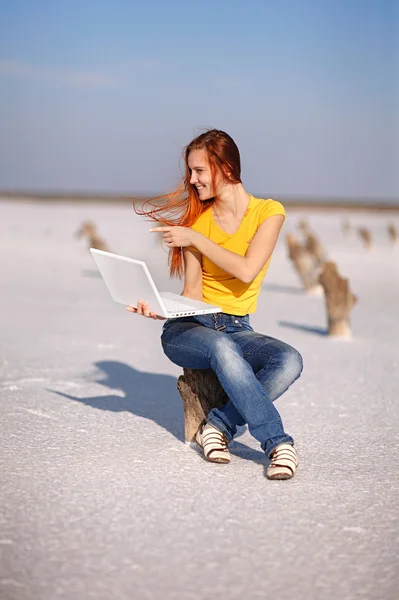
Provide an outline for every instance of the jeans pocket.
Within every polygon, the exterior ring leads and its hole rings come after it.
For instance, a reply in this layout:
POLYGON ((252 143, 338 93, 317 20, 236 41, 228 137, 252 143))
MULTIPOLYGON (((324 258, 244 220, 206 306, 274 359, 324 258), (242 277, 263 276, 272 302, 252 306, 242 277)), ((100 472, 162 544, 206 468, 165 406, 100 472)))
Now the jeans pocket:
POLYGON ((239 318, 242 329, 248 331, 253 331, 252 327, 250 324, 250 318, 248 314, 247 315, 240 317, 239 318))
POLYGON ((232 319, 231 326, 235 328, 236 329, 241 329, 244 327, 243 323, 239 317, 234 316, 232 319))

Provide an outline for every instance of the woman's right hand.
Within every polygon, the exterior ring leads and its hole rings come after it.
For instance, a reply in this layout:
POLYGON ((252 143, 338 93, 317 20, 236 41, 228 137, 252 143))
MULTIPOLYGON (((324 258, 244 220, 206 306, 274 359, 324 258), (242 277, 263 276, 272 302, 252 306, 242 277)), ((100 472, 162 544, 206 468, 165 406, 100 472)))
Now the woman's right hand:
POLYGON ((140 300, 137 304, 137 308, 136 308, 132 306, 127 306, 126 309, 130 312, 132 312, 148 318, 151 318, 155 320, 166 320, 166 318, 150 311, 147 303, 144 302, 140 300))

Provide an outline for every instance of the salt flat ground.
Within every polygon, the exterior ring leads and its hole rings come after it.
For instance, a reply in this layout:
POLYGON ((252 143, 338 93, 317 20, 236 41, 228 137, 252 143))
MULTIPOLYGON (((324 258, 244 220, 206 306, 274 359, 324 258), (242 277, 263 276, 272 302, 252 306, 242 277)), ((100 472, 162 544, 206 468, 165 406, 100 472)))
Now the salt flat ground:
POLYGON ((375 249, 367 252, 354 234, 344 237, 337 212, 289 211, 284 233, 297 231, 297 221, 305 215, 359 298, 352 317, 353 340, 333 340, 325 335, 326 321, 323 297, 305 295, 286 255, 284 234, 279 242, 252 321, 255 329, 291 343, 304 355, 304 376, 277 402, 287 431, 294 435, 302 463, 294 481, 272 483, 264 477, 265 456, 245 429, 232 445, 233 460, 229 466, 208 463, 184 441, 182 404, 175 385, 181 371, 164 357, 159 341, 161 324, 132 315, 111 300, 83 241, 72 238, 83 219, 92 219, 114 252, 147 259, 159 287, 181 291, 179 282, 168 283, 166 256, 148 225, 126 205, 4 202, 0 203, 0 371, 1 459, 0 538, 0 596, 2 600, 145 599, 185 600, 290 598, 296 600, 370 599, 387 600, 398 598, 399 479, 398 456, 399 399, 399 248, 390 245, 385 228, 390 217, 399 225, 399 214, 346 212, 353 227, 369 226, 375 238, 375 249))

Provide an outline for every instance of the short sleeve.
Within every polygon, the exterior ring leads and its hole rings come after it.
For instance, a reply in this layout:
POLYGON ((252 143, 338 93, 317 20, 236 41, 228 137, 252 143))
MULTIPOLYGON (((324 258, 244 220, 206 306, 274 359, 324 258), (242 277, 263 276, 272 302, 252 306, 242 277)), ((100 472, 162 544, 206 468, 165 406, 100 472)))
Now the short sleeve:
POLYGON ((278 215, 282 215, 284 217, 284 221, 286 215, 284 206, 280 202, 272 200, 273 199, 264 200, 264 204, 261 209, 259 215, 259 225, 267 219, 272 216, 278 215))

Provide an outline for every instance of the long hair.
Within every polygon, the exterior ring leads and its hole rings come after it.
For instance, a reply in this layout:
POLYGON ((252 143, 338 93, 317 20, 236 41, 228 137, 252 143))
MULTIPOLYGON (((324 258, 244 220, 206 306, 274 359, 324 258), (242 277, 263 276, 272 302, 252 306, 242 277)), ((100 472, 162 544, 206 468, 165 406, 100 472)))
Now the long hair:
MULTIPOLYGON (((239 150, 233 139, 223 131, 215 129, 206 131, 195 138, 183 149, 183 156, 185 164, 185 172, 183 180, 177 189, 169 193, 144 200, 141 209, 137 208, 133 205, 136 214, 143 216, 167 226, 180 226, 191 227, 203 213, 213 205, 215 198, 200 202, 197 190, 190 182, 191 174, 188 165, 188 158, 191 151, 198 149, 205 149, 207 153, 211 172, 212 183, 216 182, 216 177, 219 172, 227 183, 241 183, 241 164, 239 150)), ((171 277, 175 276, 182 277, 183 273, 183 264, 181 248, 170 248, 169 253, 169 269, 171 277)))

